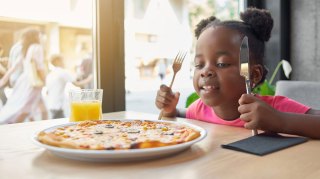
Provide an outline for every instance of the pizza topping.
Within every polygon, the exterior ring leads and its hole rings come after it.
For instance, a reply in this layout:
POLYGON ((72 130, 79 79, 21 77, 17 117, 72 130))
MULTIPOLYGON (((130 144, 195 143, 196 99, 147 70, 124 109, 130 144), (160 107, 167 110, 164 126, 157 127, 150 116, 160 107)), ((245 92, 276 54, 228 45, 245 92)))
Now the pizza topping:
POLYGON ((149 128, 145 125, 141 128, 143 128, 143 130, 147 130, 149 128))
POLYGON ((103 132, 101 131, 95 131, 94 134, 103 134, 103 132))
POLYGON ((140 130, 135 128, 131 128, 126 130, 128 131, 126 132, 131 133, 140 133, 140 130))
POLYGON ((115 127, 111 124, 107 124, 106 126, 105 124, 105 128, 113 128, 115 127))
POLYGON ((129 139, 129 140, 134 141, 135 141, 139 138, 137 137, 132 137, 130 138, 129 139))
POLYGON ((170 132, 172 131, 168 132, 164 132, 161 134, 166 135, 174 135, 174 132, 170 132))

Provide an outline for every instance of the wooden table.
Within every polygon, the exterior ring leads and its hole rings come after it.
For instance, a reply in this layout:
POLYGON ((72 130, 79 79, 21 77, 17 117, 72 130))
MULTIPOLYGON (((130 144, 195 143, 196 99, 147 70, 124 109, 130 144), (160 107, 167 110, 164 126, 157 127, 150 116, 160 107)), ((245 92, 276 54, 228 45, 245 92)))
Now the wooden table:
MULTIPOLYGON (((206 123, 197 121, 178 118, 174 120, 189 122, 200 126, 206 129, 208 133, 206 138, 189 149, 174 156, 151 160, 138 162, 106 163, 84 162, 66 159, 55 156, 43 148, 34 145, 30 139, 33 134, 37 131, 48 127, 67 122, 67 119, 61 119, 6 125, 0 126, 0 179, 27 178, 75 178, 79 179, 84 178, 127 178, 131 179, 136 178, 142 179, 155 178, 174 179, 194 178, 198 179, 209 178, 288 178, 313 178, 320 178, 320 141, 314 140, 283 150, 262 157, 226 149, 221 148, 220 144, 225 144, 251 136, 251 131, 241 128, 206 123)), ((116 119, 134 119, 157 119, 157 115, 133 112, 117 112, 105 114, 103 118, 116 119)))

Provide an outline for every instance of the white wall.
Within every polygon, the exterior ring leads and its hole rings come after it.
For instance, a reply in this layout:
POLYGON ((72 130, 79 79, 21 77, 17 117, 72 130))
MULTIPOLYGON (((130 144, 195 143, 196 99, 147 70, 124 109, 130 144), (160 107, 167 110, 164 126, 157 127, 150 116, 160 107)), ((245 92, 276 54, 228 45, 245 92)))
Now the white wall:
POLYGON ((320 13, 319 9, 320 5, 320 0, 292 0, 291 3, 291 62, 293 69, 291 80, 320 81, 320 30, 320 13))

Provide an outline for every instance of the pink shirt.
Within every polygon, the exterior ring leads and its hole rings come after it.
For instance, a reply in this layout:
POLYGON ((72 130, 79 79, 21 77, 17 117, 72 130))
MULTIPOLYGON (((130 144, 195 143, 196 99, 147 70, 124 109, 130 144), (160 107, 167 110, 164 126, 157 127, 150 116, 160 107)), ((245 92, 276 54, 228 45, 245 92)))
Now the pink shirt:
MULTIPOLYGON (((199 120, 211 123, 227 125, 232 126, 243 127, 245 122, 239 119, 239 118, 231 121, 227 121, 222 119, 216 115, 214 111, 211 107, 204 104, 201 99, 198 99, 198 100, 192 103, 189 107, 186 112, 186 118, 199 120)), ((278 110, 283 112, 300 113, 305 113, 311 108, 291 99, 283 96, 256 96, 267 103, 274 108, 278 110)))

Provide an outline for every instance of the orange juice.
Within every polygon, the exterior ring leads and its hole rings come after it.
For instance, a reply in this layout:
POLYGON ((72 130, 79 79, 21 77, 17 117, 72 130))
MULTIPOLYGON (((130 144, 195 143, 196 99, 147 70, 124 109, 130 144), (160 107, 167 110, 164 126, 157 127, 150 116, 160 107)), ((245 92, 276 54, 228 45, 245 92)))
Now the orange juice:
POLYGON ((75 121, 94 120, 98 120, 102 118, 101 102, 99 101, 73 101, 72 103, 71 101, 70 121, 75 121))

